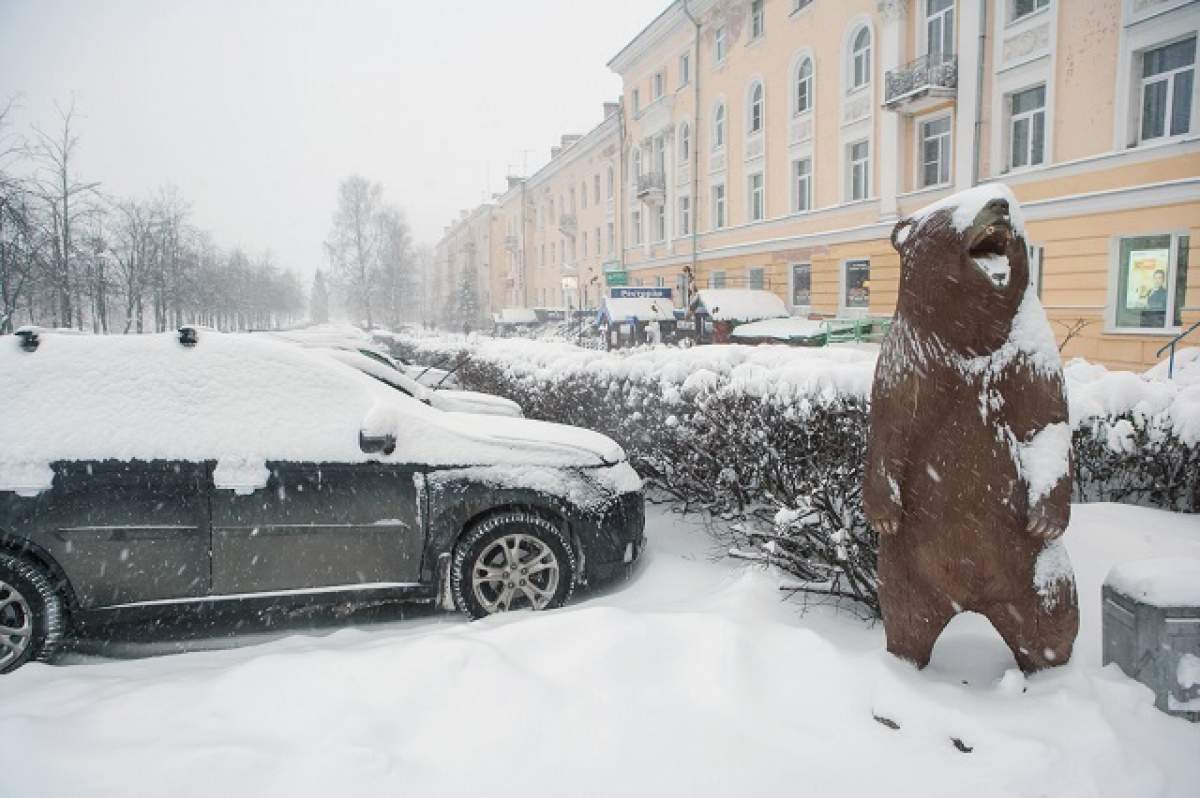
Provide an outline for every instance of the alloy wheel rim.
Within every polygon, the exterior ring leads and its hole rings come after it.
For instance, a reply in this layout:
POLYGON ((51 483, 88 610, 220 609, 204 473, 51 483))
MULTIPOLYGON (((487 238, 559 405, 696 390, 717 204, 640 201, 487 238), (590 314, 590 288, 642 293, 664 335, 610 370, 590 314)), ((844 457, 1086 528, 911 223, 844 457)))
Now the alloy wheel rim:
POLYGON ((32 637, 32 613, 29 603, 17 589, 4 581, 0 581, 0 670, 21 657, 29 647, 32 637))
POLYGON ((472 589, 475 597, 488 614, 524 607, 541 610, 551 602, 557 592, 560 576, 559 558, 548 545, 537 537, 515 532, 490 543, 475 560, 472 570, 472 589))

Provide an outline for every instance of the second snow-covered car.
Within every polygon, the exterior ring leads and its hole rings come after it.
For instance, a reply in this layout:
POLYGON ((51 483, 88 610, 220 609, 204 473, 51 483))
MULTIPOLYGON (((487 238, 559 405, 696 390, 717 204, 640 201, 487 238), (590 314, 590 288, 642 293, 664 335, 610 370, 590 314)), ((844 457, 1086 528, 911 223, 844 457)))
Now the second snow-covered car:
POLYGON ((457 608, 474 618, 516 608, 547 609, 564 604, 576 586, 621 575, 642 551, 644 514, 640 480, 614 441, 583 429, 523 419, 441 412, 318 353, 265 338, 184 330, 178 335, 98 336, 0 335, 0 367, 7 399, 0 430, 0 673, 51 655, 71 629, 230 605, 253 609, 418 600, 457 608))

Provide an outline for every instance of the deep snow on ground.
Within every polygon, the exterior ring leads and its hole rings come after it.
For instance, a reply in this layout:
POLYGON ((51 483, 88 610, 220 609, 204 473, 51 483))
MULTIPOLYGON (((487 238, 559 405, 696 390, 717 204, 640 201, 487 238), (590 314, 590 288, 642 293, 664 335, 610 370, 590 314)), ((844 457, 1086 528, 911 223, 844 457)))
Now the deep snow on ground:
POLYGON ((827 607, 801 614, 799 602, 781 599, 778 576, 721 559, 695 521, 652 507, 648 522, 649 549, 633 580, 579 598, 569 608, 544 614, 518 613, 469 624, 450 614, 423 612, 419 619, 282 637, 237 648, 131 659, 78 657, 67 666, 30 665, 0 680, 0 734, 6 762, 0 796, 242 796, 374 795, 601 796, 866 795, 917 796, 1195 796, 1200 777, 1200 727, 1158 713, 1149 691, 1110 668, 1100 669, 1099 586, 1114 561, 1147 557, 1200 557, 1200 522, 1196 517, 1115 505, 1076 506, 1066 541, 1078 572, 1083 628, 1072 664, 1025 681, 1010 671, 1012 658, 982 618, 960 615, 942 637, 930 668, 922 674, 882 653, 882 630, 827 607), (873 713, 899 721, 900 731, 876 723, 873 713), (974 749, 960 754, 952 736, 974 749))

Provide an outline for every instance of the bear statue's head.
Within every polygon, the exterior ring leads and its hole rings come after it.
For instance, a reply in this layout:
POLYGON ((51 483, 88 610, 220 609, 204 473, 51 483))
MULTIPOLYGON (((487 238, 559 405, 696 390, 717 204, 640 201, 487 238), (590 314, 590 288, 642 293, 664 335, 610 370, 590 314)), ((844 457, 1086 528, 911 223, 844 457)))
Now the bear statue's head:
POLYGON ((897 314, 920 332, 936 335, 945 345, 966 356, 987 355, 1004 345, 1029 282, 1028 255, 1017 203, 1005 186, 982 186, 952 196, 897 223, 892 233, 892 244, 901 256, 901 273, 897 314))

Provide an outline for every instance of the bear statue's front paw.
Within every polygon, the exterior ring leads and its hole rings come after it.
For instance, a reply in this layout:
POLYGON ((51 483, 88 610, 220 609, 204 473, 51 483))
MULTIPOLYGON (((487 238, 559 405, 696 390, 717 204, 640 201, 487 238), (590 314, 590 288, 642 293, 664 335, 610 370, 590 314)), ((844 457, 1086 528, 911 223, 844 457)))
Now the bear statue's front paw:
POLYGON ((868 513, 868 522, 875 531, 881 536, 888 536, 896 534, 899 530, 900 522, 900 509, 898 506, 880 512, 868 513))
POLYGON ((1049 541, 1057 539, 1065 533, 1066 526, 1051 519, 1042 514, 1038 513, 1030 516, 1027 526, 1027 530, 1032 536, 1049 541))

